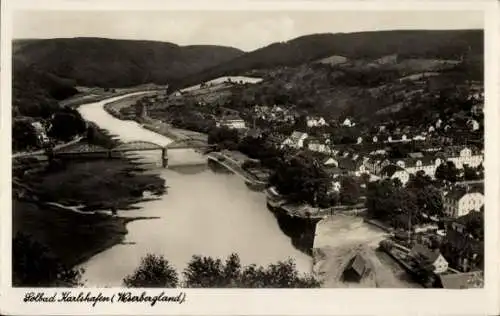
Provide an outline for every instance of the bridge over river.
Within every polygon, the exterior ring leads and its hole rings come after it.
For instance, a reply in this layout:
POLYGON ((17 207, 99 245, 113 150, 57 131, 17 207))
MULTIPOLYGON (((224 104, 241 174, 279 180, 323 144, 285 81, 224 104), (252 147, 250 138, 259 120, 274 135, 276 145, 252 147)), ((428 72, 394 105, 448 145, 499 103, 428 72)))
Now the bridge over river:
POLYGON ((112 158, 114 153, 149 151, 157 150, 161 152, 162 165, 164 168, 168 168, 168 150, 191 149, 198 150, 212 148, 215 146, 200 142, 199 140, 187 138, 170 143, 165 146, 160 145, 150 141, 144 141, 140 140, 121 143, 112 148, 106 148, 101 146, 90 144, 85 142, 81 142, 55 150, 50 148, 45 150, 43 154, 52 157, 58 157, 70 159, 72 158, 87 157, 105 157, 112 158))

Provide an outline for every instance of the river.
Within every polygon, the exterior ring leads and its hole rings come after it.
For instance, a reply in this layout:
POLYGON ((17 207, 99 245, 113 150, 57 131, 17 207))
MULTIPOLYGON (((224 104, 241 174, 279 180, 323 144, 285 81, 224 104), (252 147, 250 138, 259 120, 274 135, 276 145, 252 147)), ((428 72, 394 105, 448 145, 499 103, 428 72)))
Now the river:
MULTIPOLYGON (((139 264, 142 257, 148 253, 163 254, 180 274, 193 255, 206 255, 224 259, 232 252, 238 253, 243 264, 253 264, 264 265, 289 258, 294 259, 300 272, 312 272, 312 258, 295 249, 292 245, 289 237, 282 233, 274 216, 267 210, 264 194, 250 191, 239 177, 230 174, 216 173, 205 167, 192 167, 187 170, 161 169, 160 151, 134 153, 144 162, 157 167, 156 171, 165 179, 168 187, 167 193, 157 200, 138 204, 142 209, 119 211, 119 216, 146 216, 161 217, 157 219, 131 222, 127 226, 128 232, 124 243, 113 247, 93 257, 81 266, 86 270, 84 277, 87 286, 94 287, 121 286, 123 278, 134 271, 139 264)), ((122 96, 80 106, 79 111, 85 119, 93 122, 123 141, 143 140, 165 145, 173 141, 168 138, 145 129, 133 121, 122 121, 108 114, 103 108, 104 104, 126 96, 122 96)), ((192 163, 203 162, 206 158, 190 149, 169 150, 169 165, 185 161, 192 163)))

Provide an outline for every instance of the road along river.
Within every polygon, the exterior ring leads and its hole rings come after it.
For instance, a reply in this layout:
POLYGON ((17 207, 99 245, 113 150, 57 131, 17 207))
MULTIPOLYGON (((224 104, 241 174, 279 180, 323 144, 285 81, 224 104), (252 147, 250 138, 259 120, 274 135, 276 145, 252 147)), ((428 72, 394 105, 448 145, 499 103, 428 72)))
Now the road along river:
MULTIPOLYGON (((274 216, 267 210, 264 194, 251 191, 240 178, 230 174, 215 173, 206 167, 193 167, 188 170, 161 169, 160 151, 144 152, 133 153, 147 164, 155 165, 168 186, 167 193, 158 200, 138 204, 142 209, 119 211, 119 216, 142 216, 161 217, 158 219, 132 222, 127 225, 128 231, 124 244, 115 246, 95 256, 81 266, 86 270, 84 278, 88 287, 121 286, 123 278, 134 271, 139 264, 142 257, 148 253, 162 254, 181 272, 194 254, 218 257, 224 259, 232 252, 238 253, 243 264, 255 264, 264 265, 289 258, 294 259, 300 272, 312 272, 312 259, 294 248, 289 237, 282 233, 274 216)), ((127 96, 123 96, 80 106, 79 111, 85 119, 93 122, 123 141, 143 140, 163 145, 169 144, 172 140, 143 128, 138 123, 131 121, 123 121, 113 117, 103 109, 104 104, 127 96)), ((169 150, 169 164, 174 165, 182 161, 201 162, 207 158, 190 149, 169 150)))

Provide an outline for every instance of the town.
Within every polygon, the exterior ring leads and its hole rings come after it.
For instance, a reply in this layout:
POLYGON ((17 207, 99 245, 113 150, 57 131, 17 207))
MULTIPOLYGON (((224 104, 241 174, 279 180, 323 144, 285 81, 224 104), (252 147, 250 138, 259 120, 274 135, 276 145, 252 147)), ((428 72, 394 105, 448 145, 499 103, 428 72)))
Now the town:
MULTIPOLYGON (((426 287, 462 288, 481 287, 484 253, 484 170, 483 123, 484 91, 479 82, 471 82, 446 100, 440 94, 429 96, 439 102, 456 102, 459 110, 451 115, 437 115, 416 124, 399 124, 397 120, 374 123, 359 121, 352 117, 345 117, 335 121, 301 111, 291 104, 255 105, 242 110, 233 103, 221 104, 206 102, 207 95, 220 93, 221 88, 248 85, 229 79, 223 82, 203 84, 194 89, 144 97, 132 106, 122 109, 114 115, 134 118, 142 122, 150 116, 154 118, 169 117, 171 126, 191 129, 208 135, 208 142, 216 145, 224 158, 233 162, 253 180, 267 182, 268 201, 284 208, 295 217, 320 217, 359 209, 366 222, 388 231, 390 237, 380 243, 380 248, 400 263, 426 287), (193 106, 179 111, 177 104, 193 102, 193 106)), ((353 263, 355 273, 363 275, 363 259, 356 257, 353 263)))

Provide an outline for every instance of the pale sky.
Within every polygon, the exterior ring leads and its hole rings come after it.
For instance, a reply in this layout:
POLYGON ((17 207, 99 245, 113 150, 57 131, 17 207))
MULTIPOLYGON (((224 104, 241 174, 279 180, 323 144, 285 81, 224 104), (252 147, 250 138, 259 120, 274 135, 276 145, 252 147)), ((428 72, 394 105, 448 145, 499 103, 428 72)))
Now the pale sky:
POLYGON ((133 11, 15 11, 13 18, 13 38, 101 37, 108 38, 166 41, 181 45, 208 44, 230 46, 249 51, 265 46, 273 42, 286 41, 299 36, 315 33, 330 33, 404 29, 484 29, 483 11, 467 11, 357 11, 304 11, 300 12, 262 11, 133 11))

